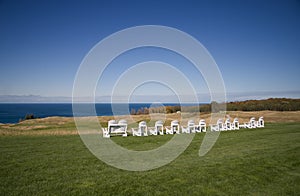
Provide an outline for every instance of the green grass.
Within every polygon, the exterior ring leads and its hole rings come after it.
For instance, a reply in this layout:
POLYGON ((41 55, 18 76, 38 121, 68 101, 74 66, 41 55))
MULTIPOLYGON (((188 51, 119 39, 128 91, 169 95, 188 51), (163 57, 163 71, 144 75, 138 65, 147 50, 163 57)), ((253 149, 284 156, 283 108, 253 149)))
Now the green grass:
MULTIPOLYGON (((47 136, 0 136, 0 195, 109 195, 246 195, 296 195, 300 193, 300 123, 282 123, 278 124, 267 124, 267 128, 223 132, 210 152, 205 157, 198 157, 198 151, 204 134, 197 134, 190 145, 183 154, 166 166, 154 170, 143 172, 132 172, 120 170, 105 164, 92 155, 84 145, 78 135, 47 136)), ((114 141, 130 149, 152 149, 161 145, 172 138, 169 134, 162 136, 140 137, 112 137, 114 141)))

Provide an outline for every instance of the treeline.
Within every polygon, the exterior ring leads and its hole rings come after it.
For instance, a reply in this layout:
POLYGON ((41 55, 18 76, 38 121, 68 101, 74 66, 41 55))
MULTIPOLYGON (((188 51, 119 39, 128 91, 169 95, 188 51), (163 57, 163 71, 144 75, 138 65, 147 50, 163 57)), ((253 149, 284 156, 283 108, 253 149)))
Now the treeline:
POLYGON ((223 103, 212 102, 211 104, 200 105, 200 112, 211 112, 212 106, 213 103, 216 111, 221 110, 225 107, 227 111, 261 111, 265 110, 276 111, 296 111, 300 110, 300 99, 277 98, 269 98, 271 99, 261 100, 250 100, 233 102, 229 102, 225 104, 223 103))
MULTIPOLYGON (((268 98, 270 99, 260 100, 248 100, 244 101, 230 102, 226 103, 226 110, 229 111, 261 111, 265 110, 276 111, 295 111, 300 110, 300 99, 277 98, 268 98)), ((207 104, 205 105, 201 105, 200 107, 200 111, 203 112, 211 112, 211 104, 207 104)), ((215 106, 217 107, 222 104, 214 102, 215 106)))
POLYGON ((136 115, 140 114, 159 113, 174 113, 179 111, 182 112, 211 112, 212 108, 216 111, 220 111, 224 110, 224 108, 228 111, 261 111, 265 110, 278 111, 295 111, 300 110, 300 99, 277 98, 271 98, 264 100, 251 100, 234 102, 222 103, 213 102, 209 104, 205 104, 197 106, 179 106, 181 105, 173 106, 157 107, 149 108, 145 107, 137 110, 132 109, 130 114, 136 115))
POLYGON ((227 110, 230 111, 260 111, 264 110, 279 111, 295 111, 300 110, 300 99, 296 99, 278 98, 269 98, 271 99, 261 100, 252 100, 237 102, 231 102, 227 103, 227 110))

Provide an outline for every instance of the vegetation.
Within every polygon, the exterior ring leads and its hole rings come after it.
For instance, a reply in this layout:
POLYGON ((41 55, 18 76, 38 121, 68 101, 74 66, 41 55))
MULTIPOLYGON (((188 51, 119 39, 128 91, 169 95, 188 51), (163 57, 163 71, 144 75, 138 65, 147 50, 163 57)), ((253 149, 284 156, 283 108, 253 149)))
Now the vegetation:
POLYGON ((264 100, 250 100, 237 102, 219 103, 213 101, 213 103, 196 106, 168 106, 162 107, 144 108, 137 110, 139 111, 132 110, 131 114, 137 114, 160 113, 174 113, 178 111, 187 112, 212 112, 212 104, 215 111, 222 111, 224 107, 228 111, 262 111, 266 110, 275 111, 300 111, 300 99, 275 98, 272 98, 264 100))
POLYGON ((26 114, 24 120, 35 119, 35 118, 34 114, 26 114))
POLYGON ((300 99, 296 99, 278 98, 269 98, 271 99, 263 100, 252 100, 237 102, 233 102, 227 103, 227 110, 230 111, 261 111, 265 110, 276 111, 296 111, 300 110, 300 99))
POLYGON ((179 105, 175 105, 177 106, 172 106, 158 107, 154 107, 146 108, 148 107, 143 107, 137 110, 133 109, 131 109, 131 115, 137 115, 153 113, 167 113, 167 114, 171 113, 175 113, 179 111, 181 111, 181 106, 179 105))
POLYGON ((139 108, 138 110, 133 109, 135 108, 131 109, 131 115, 138 115, 145 114, 149 114, 149 108, 145 107, 141 107, 143 108, 139 108))
POLYGON ((24 118, 25 119, 20 119, 19 122, 21 122, 25 120, 35 119, 35 118, 34 114, 26 114, 24 118))
MULTIPOLYGON (((165 166, 154 170, 143 172, 132 172, 120 170, 107 165, 92 155, 84 145, 78 135, 42 135, 0 135, 0 195, 241 195, 297 195, 300 191, 300 127, 299 123, 267 123, 266 128, 258 129, 244 129, 236 131, 221 132, 220 136, 211 151, 205 157, 198 157, 198 150, 205 134, 196 134, 194 139, 188 148, 176 160, 165 166)), ((115 137, 110 139, 128 149, 139 150, 153 149, 169 140, 171 135, 164 136, 134 137, 115 137)), ((40 123, 38 132, 52 131, 68 129, 75 126, 73 124, 57 125, 57 127, 47 127, 46 120, 37 119, 35 123, 40 123), (43 124, 47 128, 42 128, 43 124)), ((11 127, 15 129, 19 126, 28 126, 32 121, 25 122, 11 127)), ((0 126, 0 131, 4 128, 0 126)))

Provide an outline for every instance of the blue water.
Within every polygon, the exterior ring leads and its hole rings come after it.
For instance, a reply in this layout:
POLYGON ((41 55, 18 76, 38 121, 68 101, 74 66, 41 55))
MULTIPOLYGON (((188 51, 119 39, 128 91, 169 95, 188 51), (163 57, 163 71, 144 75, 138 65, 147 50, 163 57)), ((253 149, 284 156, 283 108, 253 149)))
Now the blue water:
MULTIPOLYGON (((15 123, 19 122, 19 120, 24 118, 26 114, 34 114, 35 117, 41 118, 54 116, 73 117, 72 105, 71 103, 61 104, 55 104, 57 103, 49 104, 45 103, 23 104, 18 104, 12 103, 10 104, 0 104, 0 123, 15 123)), ((123 115, 130 114, 131 109, 137 110, 143 107, 148 107, 148 108, 152 105, 148 103, 124 104, 114 104, 114 111, 113 113, 111 104, 105 104, 99 103, 94 105, 98 116, 102 116, 123 115)), ((76 116, 90 116, 91 114, 83 110, 82 113, 76 114, 76 116)), ((169 106, 180 105, 176 104, 167 103, 163 106, 169 106)), ((83 103, 82 106, 86 106, 83 103)), ((93 106, 92 104, 88 106, 93 106)))

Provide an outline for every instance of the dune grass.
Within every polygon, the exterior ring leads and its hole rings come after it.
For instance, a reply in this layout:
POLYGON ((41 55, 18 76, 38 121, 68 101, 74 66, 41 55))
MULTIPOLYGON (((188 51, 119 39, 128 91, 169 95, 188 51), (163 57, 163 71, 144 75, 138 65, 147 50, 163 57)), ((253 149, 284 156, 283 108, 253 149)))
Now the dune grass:
MULTIPOLYGON (((132 172, 120 170, 105 164, 92 155, 84 145, 78 135, 24 135, 0 136, 0 195, 7 195, 124 195, 246 195, 297 195, 300 191, 300 123, 268 123, 266 128, 258 129, 222 132, 214 147, 205 157, 198 157, 198 152, 204 133, 197 134, 190 145, 183 154, 166 166, 154 170, 143 172, 132 172)), ((152 149, 168 141, 173 136, 166 135, 162 136, 140 137, 113 137, 112 140, 130 149, 152 149)))

